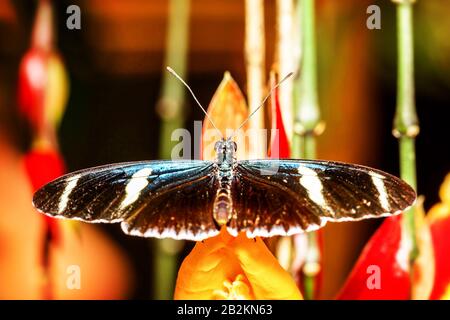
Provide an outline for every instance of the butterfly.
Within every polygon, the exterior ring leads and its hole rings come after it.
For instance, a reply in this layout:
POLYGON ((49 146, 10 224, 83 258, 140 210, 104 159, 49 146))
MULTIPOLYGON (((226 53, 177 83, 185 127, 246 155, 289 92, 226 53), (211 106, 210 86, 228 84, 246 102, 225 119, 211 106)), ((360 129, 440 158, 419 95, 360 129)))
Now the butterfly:
MULTIPOLYGON (((237 146, 231 136, 215 142, 216 159, 212 161, 192 160, 163 160, 122 163, 81 170, 63 176, 42 187, 34 194, 33 205, 41 212, 51 217, 73 219, 88 222, 120 223, 124 232, 136 236, 193 240, 198 241, 217 235, 224 226, 234 236, 243 231, 248 237, 288 235, 315 230, 325 225, 327 221, 351 221, 399 214, 415 203, 416 193, 407 183, 396 177, 382 171, 359 165, 317 160, 236 160, 237 146)), ((184 81, 180 79, 189 89, 197 102, 193 93, 184 81)))

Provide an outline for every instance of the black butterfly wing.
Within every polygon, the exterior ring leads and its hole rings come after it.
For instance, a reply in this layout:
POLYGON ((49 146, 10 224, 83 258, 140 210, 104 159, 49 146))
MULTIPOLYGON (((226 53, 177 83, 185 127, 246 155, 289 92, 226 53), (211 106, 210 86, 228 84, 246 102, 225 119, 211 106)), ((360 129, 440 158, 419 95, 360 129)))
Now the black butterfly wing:
POLYGON ((287 235, 317 229, 324 225, 328 221, 360 220, 367 218, 387 216, 400 213, 414 203, 416 195, 413 189, 403 181, 398 178, 384 172, 363 166, 336 162, 300 160, 248 160, 238 162, 232 194, 235 213, 228 225, 229 231, 234 234, 240 231, 246 231, 249 237, 260 236, 287 235))
POLYGON ((152 237, 169 237, 179 239, 199 240, 215 235, 218 231, 211 214, 212 210, 212 205, 217 187, 215 180, 213 163, 206 161, 149 161, 117 164, 78 171, 61 177, 46 185, 35 193, 33 203, 38 210, 50 216, 80 220, 88 222, 122 222, 122 229, 128 234, 152 237))

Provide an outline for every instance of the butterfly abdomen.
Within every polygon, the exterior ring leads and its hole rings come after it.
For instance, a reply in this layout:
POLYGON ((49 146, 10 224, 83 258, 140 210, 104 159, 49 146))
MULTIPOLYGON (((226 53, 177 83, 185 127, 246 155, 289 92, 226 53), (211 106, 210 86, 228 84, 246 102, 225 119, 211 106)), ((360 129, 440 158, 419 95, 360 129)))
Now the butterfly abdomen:
POLYGON ((220 226, 225 225, 231 219, 233 208, 233 204, 231 196, 231 185, 233 177, 232 169, 224 170, 219 169, 217 177, 219 185, 214 201, 213 208, 213 217, 216 223, 220 226))

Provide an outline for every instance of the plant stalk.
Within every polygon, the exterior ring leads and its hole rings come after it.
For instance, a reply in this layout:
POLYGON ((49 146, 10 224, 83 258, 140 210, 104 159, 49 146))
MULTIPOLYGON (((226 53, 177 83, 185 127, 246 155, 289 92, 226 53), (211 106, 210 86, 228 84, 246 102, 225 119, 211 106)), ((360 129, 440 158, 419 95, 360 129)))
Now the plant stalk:
MULTIPOLYGON (((277 16, 276 20, 277 26, 277 41, 275 54, 276 58, 279 77, 282 78, 294 70, 293 39, 293 0, 277 0, 276 3, 277 16)), ((287 81, 278 89, 279 95, 280 106, 282 113, 282 117, 285 130, 290 143, 292 142, 293 132, 293 127, 292 123, 293 115, 293 107, 292 98, 293 86, 291 81, 287 81)))
MULTIPOLYGON (((297 17, 299 21, 300 43, 302 54, 300 58, 298 76, 295 82, 294 99, 294 131, 292 147, 292 154, 293 158, 299 158, 314 159, 316 156, 316 136, 320 134, 323 130, 323 125, 320 120, 320 110, 318 101, 317 82, 316 46, 315 35, 315 0, 298 0, 297 7, 297 17)), ((313 299, 316 295, 317 279, 320 269, 321 253, 316 232, 307 233, 308 241, 305 266, 299 271, 303 273, 303 290, 305 299, 313 299)))
MULTIPOLYGON (((160 96, 157 106, 157 111, 161 118, 159 153, 161 159, 170 159, 172 150, 176 142, 171 141, 171 136, 173 131, 184 126, 185 116, 183 112, 183 108, 185 97, 185 89, 182 84, 165 70, 165 66, 171 66, 181 77, 186 78, 189 22, 190 0, 169 0, 169 12, 163 75, 162 76, 162 87, 160 96)), ((154 295, 156 299, 172 299, 177 270, 177 255, 182 245, 179 241, 169 239, 155 240, 156 250, 154 264, 154 276, 153 281, 155 290, 154 295)))
MULTIPOLYGON (((245 52, 247 76, 247 91, 249 110, 249 115, 259 106, 264 97, 265 73, 265 31, 264 24, 264 0, 245 0, 245 22, 245 52)), ((253 141, 254 140, 261 140, 258 134, 252 134, 252 141, 250 145, 250 158, 258 159, 266 156, 267 151, 266 144, 261 141, 253 141)), ((262 108, 249 120, 249 129, 258 130, 264 128, 264 113, 262 108)))
MULTIPOLYGON (((396 10, 397 18, 397 98, 396 111, 394 121, 393 134, 399 141, 400 171, 400 177, 417 190, 416 168, 415 145, 415 139, 419 132, 419 126, 415 103, 414 78, 414 54, 413 31, 413 0, 392 0, 397 6, 396 10)), ((414 214, 415 208, 413 207, 402 215, 402 222, 403 228, 411 248, 409 259, 411 267, 418 256, 418 249, 416 235, 415 216, 414 214)))

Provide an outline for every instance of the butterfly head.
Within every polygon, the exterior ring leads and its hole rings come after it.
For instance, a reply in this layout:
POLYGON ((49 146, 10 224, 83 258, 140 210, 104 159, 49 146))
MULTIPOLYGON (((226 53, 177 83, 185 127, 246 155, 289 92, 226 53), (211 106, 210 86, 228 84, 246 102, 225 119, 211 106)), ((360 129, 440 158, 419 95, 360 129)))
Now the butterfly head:
POLYGON ((216 158, 219 164, 225 163, 226 164, 231 165, 236 159, 237 143, 230 139, 231 138, 224 139, 226 138, 222 138, 222 139, 216 142, 214 148, 216 152, 216 158))

